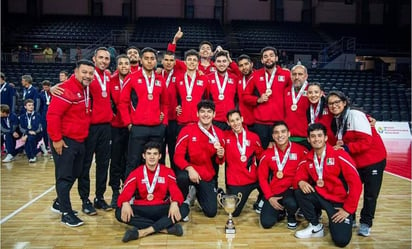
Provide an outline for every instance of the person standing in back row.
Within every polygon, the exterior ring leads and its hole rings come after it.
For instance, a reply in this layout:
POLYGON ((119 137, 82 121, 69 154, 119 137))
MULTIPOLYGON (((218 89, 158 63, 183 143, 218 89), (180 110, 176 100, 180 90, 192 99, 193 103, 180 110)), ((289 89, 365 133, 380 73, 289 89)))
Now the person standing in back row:
POLYGON ((91 101, 91 109, 92 107, 90 130, 85 143, 86 150, 83 165, 83 170, 81 175, 78 180, 78 190, 82 203, 82 211, 88 215, 96 215, 97 213, 95 208, 109 211, 113 209, 108 205, 104 199, 104 195, 106 188, 111 148, 111 128, 110 123, 113 119, 113 115, 111 107, 110 94, 110 74, 107 69, 110 61, 110 55, 108 51, 105 47, 100 47, 95 50, 93 58, 95 64, 94 79, 90 85, 91 101), (93 155, 95 155, 96 169, 96 184, 94 205, 89 201, 90 189, 90 170, 93 159, 93 155))

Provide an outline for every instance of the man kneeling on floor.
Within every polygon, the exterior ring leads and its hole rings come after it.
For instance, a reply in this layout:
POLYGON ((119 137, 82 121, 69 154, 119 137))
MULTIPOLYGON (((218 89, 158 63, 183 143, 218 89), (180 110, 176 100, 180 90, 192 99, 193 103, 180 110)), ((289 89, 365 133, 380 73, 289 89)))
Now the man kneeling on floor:
POLYGON ((183 196, 177 185, 175 175, 172 169, 168 168, 158 163, 161 157, 161 144, 154 142, 149 142, 144 146, 144 151, 142 155, 146 163, 138 167, 133 171, 129 175, 125 182, 123 190, 118 199, 117 203, 118 207, 115 214, 118 221, 128 224, 134 227, 126 232, 122 240, 124 242, 144 237, 153 233, 163 233, 172 234, 179 236, 183 236, 183 230, 180 224, 177 224, 182 218, 187 216, 189 212, 189 206, 187 202, 183 202, 183 196))

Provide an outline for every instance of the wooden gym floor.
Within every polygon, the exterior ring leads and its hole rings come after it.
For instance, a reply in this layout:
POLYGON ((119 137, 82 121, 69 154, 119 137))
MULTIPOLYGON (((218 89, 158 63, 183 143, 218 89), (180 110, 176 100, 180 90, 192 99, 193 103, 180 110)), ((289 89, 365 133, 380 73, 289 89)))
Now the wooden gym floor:
MULTIPOLYGON (((280 222, 271 229, 266 230, 260 227, 258 216, 251 208, 258 192, 253 192, 246 205, 240 217, 234 219, 237 228, 237 232, 234 238, 227 238, 224 233, 224 227, 227 217, 223 209, 218 209, 218 215, 214 218, 207 218, 203 216, 196 205, 192 207, 189 222, 183 224, 184 234, 181 238, 172 235, 158 234, 127 243, 122 243, 121 239, 128 226, 118 222, 114 217, 114 212, 98 211, 98 216, 88 216, 80 212, 81 204, 77 191, 77 182, 73 188, 71 194, 73 208, 79 211, 79 216, 85 223, 82 227, 70 228, 60 223, 60 216, 50 211, 50 207, 55 196, 54 181, 54 165, 50 157, 39 157, 37 163, 30 165, 24 156, 18 156, 16 160, 11 163, 3 163, 1 167, 1 248, 177 248, 181 249, 192 248, 252 248, 256 249, 277 248, 334 248, 328 229, 324 238, 306 239, 296 239, 293 231, 287 229, 285 221, 280 222)), ((379 199, 373 228, 370 237, 359 237, 354 230, 351 243, 346 248, 376 249, 385 248, 411 248, 411 184, 409 180, 385 173, 382 190, 379 199)), ((91 174, 92 180, 91 189, 94 194, 94 166, 92 166, 91 174)), ((110 203, 111 191, 109 186, 104 198, 110 203)), ((327 224, 327 216, 323 213, 323 223, 327 224)), ((298 229, 306 226, 306 222, 301 222, 298 229)), ((220 186, 223 186, 222 175, 220 186)), ((95 198, 92 194, 89 199, 95 198)))

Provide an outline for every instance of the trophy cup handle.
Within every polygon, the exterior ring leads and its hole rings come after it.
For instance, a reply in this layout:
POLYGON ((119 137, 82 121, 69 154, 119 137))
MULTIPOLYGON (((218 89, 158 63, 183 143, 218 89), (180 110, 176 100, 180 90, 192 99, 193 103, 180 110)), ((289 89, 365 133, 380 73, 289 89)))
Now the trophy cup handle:
POLYGON ((237 197, 237 201, 236 206, 237 208, 240 203, 242 198, 242 193, 240 192, 238 192, 237 197))
POLYGON ((222 202, 222 195, 223 194, 219 193, 217 195, 217 200, 220 206, 224 208, 224 206, 222 202))

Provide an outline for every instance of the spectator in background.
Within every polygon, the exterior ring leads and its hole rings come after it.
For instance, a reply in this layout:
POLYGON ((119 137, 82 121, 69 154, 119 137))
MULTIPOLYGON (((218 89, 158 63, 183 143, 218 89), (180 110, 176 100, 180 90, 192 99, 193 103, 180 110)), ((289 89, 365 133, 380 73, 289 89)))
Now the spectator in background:
POLYGON ((57 45, 56 48, 55 62, 61 63, 63 58, 63 52, 59 45, 57 45))
POLYGON ((284 50, 280 53, 279 60, 279 64, 280 64, 282 68, 284 68, 288 66, 289 62, 288 56, 285 50, 284 50))
POLYGON ((77 61, 82 59, 82 51, 80 47, 78 46, 76 49, 76 59, 77 61))
POLYGON ((42 133, 43 142, 41 145, 41 149, 43 153, 44 156, 48 155, 48 150, 50 150, 49 143, 49 137, 47 131, 47 127, 46 116, 51 100, 52 96, 50 92, 51 82, 47 80, 42 81, 42 87, 43 89, 40 93, 40 113, 42 128, 43 128, 42 133))
POLYGON ((47 63, 48 63, 52 62, 53 58, 53 49, 48 45, 46 45, 46 47, 43 51, 44 56, 46 64, 47 63))
POLYGON ((313 68, 313 69, 318 67, 318 62, 316 58, 314 58, 312 59, 311 68, 313 68))

